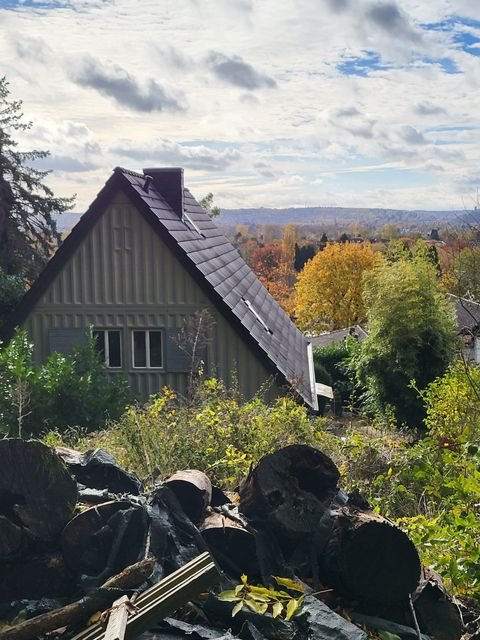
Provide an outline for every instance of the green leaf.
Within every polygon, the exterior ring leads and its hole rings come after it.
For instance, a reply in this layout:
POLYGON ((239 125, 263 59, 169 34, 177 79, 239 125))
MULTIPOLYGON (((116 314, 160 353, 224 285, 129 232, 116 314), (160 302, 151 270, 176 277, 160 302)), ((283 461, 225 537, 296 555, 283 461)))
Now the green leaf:
POLYGON ((236 602, 238 599, 236 592, 236 590, 227 590, 218 594, 217 598, 222 601, 231 602, 236 602))
POLYGON ((298 599, 293 598, 288 602, 287 606, 285 619, 288 621, 293 617, 297 611, 299 607, 300 603, 298 599))
POLYGON ((248 595, 244 602, 251 610, 258 614, 263 615, 267 611, 268 607, 268 603, 263 603, 257 602, 254 600, 249 597, 248 595))
POLYGON ((241 584, 236 586, 234 591, 235 595, 239 595, 244 590, 245 586, 246 585, 241 584))
POLYGON ((292 579, 275 576, 273 576, 275 580, 278 584, 287 588, 293 591, 304 593, 305 590, 303 585, 296 581, 292 579))
POLYGON ((260 602, 270 602, 272 598, 271 597, 267 595, 249 592, 248 597, 249 598, 253 599, 260 602))
POLYGON ((273 618, 276 618, 282 613, 283 609, 283 604, 280 602, 275 602, 275 603, 272 608, 272 612, 273 618))
POLYGON ((239 601, 235 606, 232 611, 232 618, 236 616, 238 612, 240 612, 243 607, 244 602, 243 601, 239 601))

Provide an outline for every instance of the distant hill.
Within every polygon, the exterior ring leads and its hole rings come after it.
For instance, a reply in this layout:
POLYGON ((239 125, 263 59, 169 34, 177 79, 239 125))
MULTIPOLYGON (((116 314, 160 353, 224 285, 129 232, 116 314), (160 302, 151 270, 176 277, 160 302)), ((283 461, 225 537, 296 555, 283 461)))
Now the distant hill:
MULTIPOLYGON (((250 225, 260 225, 269 224, 282 225, 290 223, 301 224, 319 224, 326 223, 331 224, 336 222, 340 225, 347 225, 352 222, 375 226, 381 226, 385 224, 416 225, 434 226, 443 223, 453 223, 460 222, 464 212, 451 210, 447 211, 407 210, 372 208, 320 207, 290 208, 279 209, 263 208, 223 209, 216 221, 223 226, 234 226, 239 224, 250 225)), ((79 220, 82 214, 75 212, 68 212, 56 217, 58 231, 63 232, 69 231, 79 220)))
POLYGON ((218 220, 220 224, 230 226, 239 224, 252 225, 274 224, 281 225, 290 223, 305 224, 337 223, 344 225, 353 222, 377 226, 390 223, 404 225, 409 224, 434 225, 443 222, 448 222, 452 223, 461 216, 463 212, 459 211, 396 210, 398 209, 331 207, 307 207, 303 208, 286 208, 282 209, 264 208, 232 209, 223 209, 218 220))

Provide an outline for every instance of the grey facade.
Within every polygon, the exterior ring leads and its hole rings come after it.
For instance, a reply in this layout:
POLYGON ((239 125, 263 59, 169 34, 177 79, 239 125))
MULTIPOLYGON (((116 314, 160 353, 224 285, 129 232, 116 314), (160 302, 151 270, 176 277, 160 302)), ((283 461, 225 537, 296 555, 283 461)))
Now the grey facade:
POLYGON ((147 176, 117 169, 88 211, 74 229, 20 305, 14 321, 26 328, 34 344, 35 359, 40 363, 53 350, 68 352, 74 342, 82 339, 86 327, 92 327, 102 344, 110 373, 126 373, 133 389, 144 399, 166 385, 184 394, 192 360, 178 346, 179 332, 200 311, 207 310, 212 322, 201 356, 207 372, 218 376, 229 385, 237 378, 242 394, 249 398, 269 379, 273 379, 272 394, 276 396, 292 385, 304 401, 315 409, 316 402, 311 351, 306 340, 262 286, 237 252, 223 236, 183 186, 183 172, 179 170, 146 170, 147 176))

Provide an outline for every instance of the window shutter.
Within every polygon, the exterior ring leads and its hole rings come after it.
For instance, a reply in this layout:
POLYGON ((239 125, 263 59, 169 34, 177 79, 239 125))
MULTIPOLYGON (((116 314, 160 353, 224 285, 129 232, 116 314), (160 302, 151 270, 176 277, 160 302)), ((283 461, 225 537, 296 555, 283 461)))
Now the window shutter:
POLYGON ((191 365, 191 359, 186 353, 179 348, 175 341, 179 333, 179 329, 175 328, 170 328, 166 330, 167 339, 166 342, 166 367, 165 367, 168 372, 186 372, 190 371, 191 365))
POLYGON ((86 346, 87 342, 87 334, 85 328, 60 328, 56 329, 50 329, 48 335, 50 353, 57 352, 67 356, 72 353, 74 347, 79 346, 86 346))

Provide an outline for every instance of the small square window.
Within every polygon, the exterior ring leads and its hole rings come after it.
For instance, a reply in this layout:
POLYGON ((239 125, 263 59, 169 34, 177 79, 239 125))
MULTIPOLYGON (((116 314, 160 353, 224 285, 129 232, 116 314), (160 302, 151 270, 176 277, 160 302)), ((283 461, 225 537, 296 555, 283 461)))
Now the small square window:
POLYGON ((102 360, 108 368, 122 368, 121 345, 121 334, 120 330, 94 330, 93 335, 95 342, 96 348, 102 360))
POLYGON ((133 364, 133 368, 163 368, 163 344, 162 331, 156 330, 134 330, 132 333, 132 342, 133 364))

